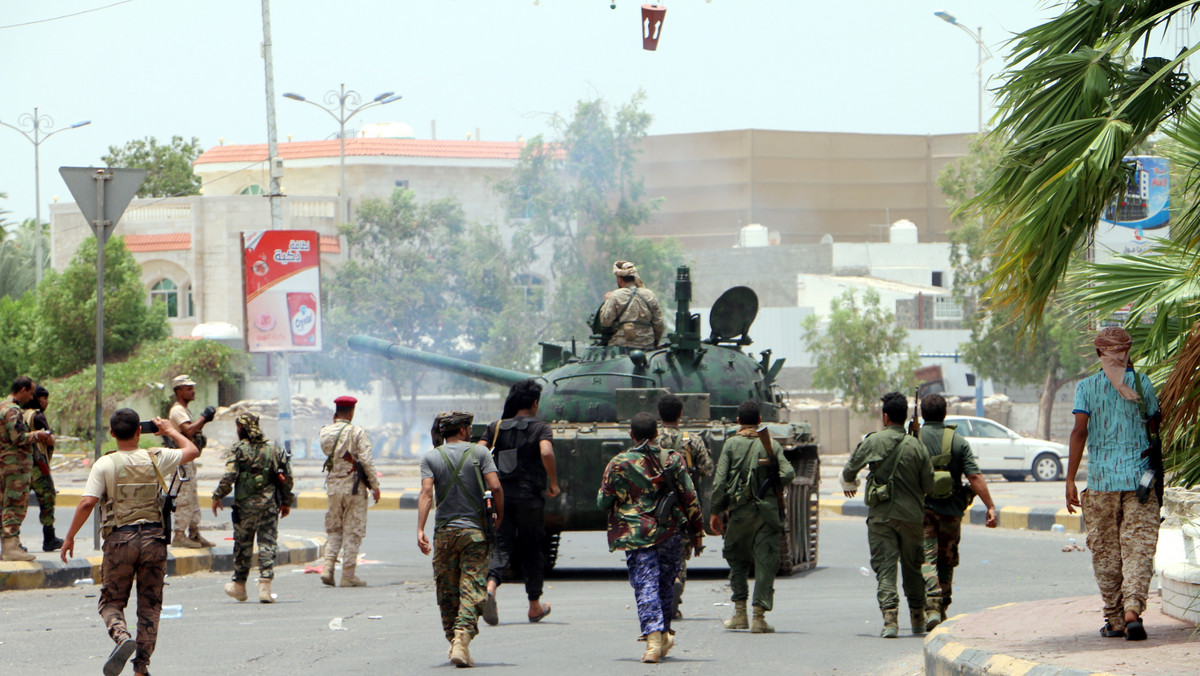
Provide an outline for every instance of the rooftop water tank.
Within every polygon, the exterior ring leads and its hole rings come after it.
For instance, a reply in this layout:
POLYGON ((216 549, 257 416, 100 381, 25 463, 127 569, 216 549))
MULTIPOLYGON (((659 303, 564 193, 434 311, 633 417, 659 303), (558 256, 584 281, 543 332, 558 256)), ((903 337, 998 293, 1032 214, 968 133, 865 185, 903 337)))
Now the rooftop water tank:
POLYGON ((918 243, 918 227, 911 221, 906 219, 902 219, 895 222, 890 228, 889 242, 895 244, 914 244, 918 243))
POLYGON ((770 242, 769 232, 767 228, 760 224, 750 224, 740 228, 738 243, 738 247, 764 247, 769 246, 770 242))

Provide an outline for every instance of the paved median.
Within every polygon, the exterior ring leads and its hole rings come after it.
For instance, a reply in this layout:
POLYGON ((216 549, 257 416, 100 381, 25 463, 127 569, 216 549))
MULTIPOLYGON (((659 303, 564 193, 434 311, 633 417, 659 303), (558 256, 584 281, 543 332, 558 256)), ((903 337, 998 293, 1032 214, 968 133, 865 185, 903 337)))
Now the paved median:
MULTIPOLYGON (((997 508, 999 527, 1005 528, 1048 531, 1053 530, 1055 525, 1061 525, 1065 532, 1085 532, 1081 513, 1069 514, 1065 508, 1016 506, 1001 506, 997 508)), ((833 496, 820 496, 820 507, 823 511, 839 515, 867 517, 868 509, 862 499, 850 499, 833 496)), ((969 523, 979 525, 986 524, 986 508, 977 502, 969 511, 969 523)))

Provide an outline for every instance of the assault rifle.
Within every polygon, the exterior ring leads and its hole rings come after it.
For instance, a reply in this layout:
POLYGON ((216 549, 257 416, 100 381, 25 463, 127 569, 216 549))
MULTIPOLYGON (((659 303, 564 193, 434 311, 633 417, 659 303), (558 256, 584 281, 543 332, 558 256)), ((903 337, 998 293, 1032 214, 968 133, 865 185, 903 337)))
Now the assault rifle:
POLYGON ((484 520, 483 529, 486 541, 490 547, 494 546, 496 542, 496 522, 497 514, 495 507, 492 491, 486 490, 483 495, 484 503, 484 520))
POLYGON ((352 494, 356 495, 360 484, 365 485, 369 490, 370 482, 365 469, 362 464, 357 461, 348 449, 343 453, 343 459, 352 464, 355 476, 352 487, 352 494))
POLYGON ((919 421, 920 417, 920 400, 919 395, 920 387, 914 388, 914 409, 913 414, 908 426, 908 434, 919 439, 921 426, 919 421))
POLYGON ((779 462, 773 447, 773 440, 767 425, 761 425, 757 431, 758 439, 766 451, 768 458, 768 478, 759 488, 756 495, 757 499, 762 499, 769 488, 773 489, 777 498, 777 505, 781 522, 786 523, 786 511, 784 501, 784 490, 779 473, 779 462))

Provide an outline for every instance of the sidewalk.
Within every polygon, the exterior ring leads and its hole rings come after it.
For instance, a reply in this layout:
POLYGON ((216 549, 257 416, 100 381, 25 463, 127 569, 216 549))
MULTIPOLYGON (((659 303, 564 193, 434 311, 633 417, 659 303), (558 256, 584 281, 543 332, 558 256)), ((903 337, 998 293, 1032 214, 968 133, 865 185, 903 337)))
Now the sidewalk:
POLYGON ((1160 597, 1152 592, 1144 618, 1149 639, 1132 643, 1121 638, 1102 638, 1098 631, 1103 624, 1102 603, 1098 594, 1082 597, 1000 605, 979 613, 953 617, 930 633, 925 642, 925 673, 929 676, 1078 676, 1107 674, 1168 675, 1196 674, 1199 669, 1200 646, 1194 627, 1162 614, 1160 597))

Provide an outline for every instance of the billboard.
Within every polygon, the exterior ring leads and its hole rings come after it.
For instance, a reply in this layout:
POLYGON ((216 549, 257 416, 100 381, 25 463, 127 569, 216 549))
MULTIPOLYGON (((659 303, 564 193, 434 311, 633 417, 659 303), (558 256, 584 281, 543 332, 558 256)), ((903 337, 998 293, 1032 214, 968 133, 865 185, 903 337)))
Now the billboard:
POLYGON ((316 231, 296 230, 269 230, 242 233, 244 308, 244 324, 247 350, 251 352, 293 352, 320 351, 322 347, 320 312, 319 235, 316 231))
POLYGON ((1133 165, 1134 170, 1128 188, 1103 212, 1096 232, 1095 243, 1095 262, 1108 262, 1114 255, 1123 254, 1138 255, 1145 251, 1155 239, 1167 239, 1169 232, 1169 166, 1166 158, 1146 156, 1125 157, 1125 162, 1133 165))

